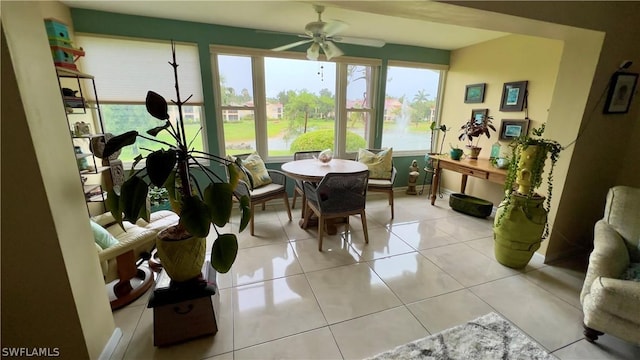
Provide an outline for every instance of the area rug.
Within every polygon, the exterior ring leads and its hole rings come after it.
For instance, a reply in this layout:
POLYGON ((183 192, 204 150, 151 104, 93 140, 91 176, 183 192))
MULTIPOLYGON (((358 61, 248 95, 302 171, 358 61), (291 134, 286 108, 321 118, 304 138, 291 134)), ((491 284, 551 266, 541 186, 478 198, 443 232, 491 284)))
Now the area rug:
POLYGON ((500 359, 504 360, 511 359, 557 359, 543 348, 498 314, 493 312, 460 325, 398 347, 392 350, 381 353, 367 360, 408 359, 432 359, 436 360, 455 359, 467 360, 474 359, 500 359))

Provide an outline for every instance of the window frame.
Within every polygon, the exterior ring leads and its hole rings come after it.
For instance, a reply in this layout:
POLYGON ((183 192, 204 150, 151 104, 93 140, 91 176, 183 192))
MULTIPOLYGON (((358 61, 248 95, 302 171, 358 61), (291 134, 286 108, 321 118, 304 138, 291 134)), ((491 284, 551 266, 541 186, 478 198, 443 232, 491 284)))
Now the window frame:
MULTIPOLYGON (((425 63, 397 60, 388 60, 386 64, 385 75, 387 74, 389 67, 399 67, 421 69, 439 71, 439 80, 437 88, 435 122, 439 126, 441 123, 441 110, 443 105, 443 101, 447 74, 449 69, 449 65, 425 63)), ((394 155, 407 156, 425 156, 425 150, 398 150, 394 149, 394 155)), ((437 132, 437 137, 426 151, 431 152, 437 151, 435 145, 437 144, 440 136, 440 132, 437 132)), ((383 120, 385 108, 383 103, 382 105, 382 113, 380 129, 380 142, 382 142, 384 120, 383 120)), ((386 98, 386 83, 385 86, 385 93, 382 98, 386 98)))
MULTIPOLYGON (((334 90, 336 101, 336 118, 335 125, 334 152, 338 157, 347 158, 355 158, 356 153, 346 153, 346 116, 349 111, 369 112, 371 121, 365 141, 372 147, 375 139, 376 107, 379 90, 377 86, 382 61, 377 59, 359 58, 346 56, 342 56, 328 61, 336 64, 336 86, 334 90), (367 89, 371 94, 371 105, 369 109, 346 109, 346 82, 347 69, 349 65, 372 67, 372 78, 367 89)), ((232 108, 223 106, 220 91, 220 76, 217 55, 240 56, 250 56, 252 60, 252 72, 255 124, 256 150, 266 162, 281 162, 293 160, 293 156, 268 156, 268 146, 265 75, 264 58, 268 57, 309 61, 304 53, 283 51, 279 52, 230 46, 210 45, 212 75, 214 90, 214 96, 216 117, 222 121, 216 121, 219 143, 219 154, 226 154, 222 110, 232 108)), ((322 61, 327 61, 321 54, 322 61)), ((245 106, 238 109, 247 109, 245 106)))

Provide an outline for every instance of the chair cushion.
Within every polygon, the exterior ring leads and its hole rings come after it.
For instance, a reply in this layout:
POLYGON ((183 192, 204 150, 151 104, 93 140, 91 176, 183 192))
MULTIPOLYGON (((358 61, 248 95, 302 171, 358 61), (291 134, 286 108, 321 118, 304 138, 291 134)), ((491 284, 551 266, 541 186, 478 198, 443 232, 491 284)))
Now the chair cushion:
POLYGON ((368 182, 368 187, 385 188, 392 188, 392 184, 390 180, 380 179, 369 179, 368 182))
POLYGON ((113 237, 107 230, 92 220, 90 222, 94 238, 95 243, 103 250, 108 248, 114 245, 118 244, 118 240, 113 237))
MULTIPOLYGON (((233 165, 236 169, 240 177, 240 179, 249 185, 251 185, 251 183, 245 173, 236 163, 236 157, 227 154, 226 159, 233 163, 233 165)), ((247 170, 249 169, 244 169, 247 170)))
POLYGON ((275 194, 284 192, 285 190, 284 186, 279 184, 271 183, 266 185, 259 188, 254 188, 251 192, 251 199, 256 200, 265 197, 273 196, 275 194))
POLYGON ((388 148, 377 153, 377 154, 364 149, 359 149, 358 156, 358 161, 367 165, 369 170, 369 179, 391 179, 393 164, 392 165, 393 152, 393 148, 388 148))
POLYGON ((253 184, 254 188, 258 188, 265 185, 272 183, 272 180, 263 161, 259 155, 254 152, 242 161, 243 166, 250 172, 253 179, 253 184))

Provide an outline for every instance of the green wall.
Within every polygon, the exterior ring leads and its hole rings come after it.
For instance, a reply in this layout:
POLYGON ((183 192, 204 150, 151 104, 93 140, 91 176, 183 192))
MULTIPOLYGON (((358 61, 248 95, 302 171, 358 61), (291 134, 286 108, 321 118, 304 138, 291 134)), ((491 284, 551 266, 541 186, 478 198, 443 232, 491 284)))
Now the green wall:
MULTIPOLYGON (((91 10, 72 8, 71 13, 74 28, 76 32, 115 36, 131 37, 197 43, 199 50, 203 89, 205 117, 210 125, 206 127, 209 150, 216 154, 219 148, 214 101, 209 45, 222 45, 264 49, 268 49, 299 40, 296 36, 261 33, 252 29, 139 16, 127 15, 91 10)), ((388 44, 381 48, 364 47, 346 44, 339 45, 349 56, 382 59, 381 80, 381 90, 384 94, 384 89, 387 60, 395 60, 449 65, 450 51, 404 45, 388 44)), ((401 157, 395 156, 394 161, 398 171, 396 186, 407 186, 408 170, 411 162, 417 156, 401 157)), ((377 126, 382 127, 384 97, 380 96, 377 105, 377 126)), ((306 46, 301 46, 290 51, 306 52, 306 46)), ((281 164, 271 163, 268 167, 279 169, 281 164)), ((376 138, 373 145, 380 147, 381 138, 376 138)), ((220 171, 219 167, 214 165, 211 170, 220 171)), ((421 165, 423 159, 417 159, 421 165)), ((126 55, 122 59, 126 62, 126 55)))

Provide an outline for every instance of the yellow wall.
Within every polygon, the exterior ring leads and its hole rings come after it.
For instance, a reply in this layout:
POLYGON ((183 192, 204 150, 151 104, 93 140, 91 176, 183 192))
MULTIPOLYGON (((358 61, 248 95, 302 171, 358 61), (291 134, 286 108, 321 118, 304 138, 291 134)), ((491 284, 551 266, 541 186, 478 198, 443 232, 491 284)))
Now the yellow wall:
MULTIPOLYGON (((498 141, 501 119, 525 119, 525 112, 499 112, 503 86, 505 82, 528 80, 529 102, 528 115, 531 120, 529 128, 538 127, 547 120, 548 111, 553 93, 563 46, 561 41, 520 35, 510 35, 451 52, 450 66, 443 98, 442 123, 453 129, 446 136, 443 152, 448 152, 449 144, 463 148, 467 141, 458 141, 459 129, 471 115, 472 109, 489 109, 489 115, 494 117, 493 123, 497 130, 491 133, 491 138, 481 137, 478 145, 483 148, 480 157, 489 158, 491 145, 498 141), (485 99, 483 103, 471 104, 464 104, 465 85, 486 82, 485 99)), ((492 183, 470 177, 467 186, 466 193, 492 201, 496 207, 502 199, 504 194, 502 185, 492 183)), ((442 186, 455 192, 459 191, 461 175, 453 172, 443 171, 443 181, 442 186)), ((500 141, 503 153, 509 153, 508 142, 500 141)))
POLYGON ((2 238, 2 347, 59 347, 61 356, 68 358, 97 358, 114 331, 114 323, 93 241, 70 138, 42 18, 52 16, 69 21, 68 8, 58 3, 10 2, 2 1, 2 30, 5 37, 2 42, 2 238))
MULTIPOLYGON (((576 138, 579 131, 580 136, 577 142, 562 153, 555 179, 555 192, 550 217, 553 228, 546 252, 548 260, 560 258, 581 250, 587 250, 592 247, 594 223, 602 217, 605 197, 609 188, 617 184, 623 184, 640 187, 640 164, 637 160, 638 150, 631 147, 640 142, 640 96, 637 89, 628 114, 602 115, 605 93, 610 77, 623 60, 632 60, 634 64, 629 70, 636 73, 640 71, 640 48, 637 44, 640 37, 640 2, 556 2, 551 3, 527 2, 454 2, 462 6, 568 25, 556 31, 543 23, 539 31, 565 42, 549 114, 549 126, 546 135, 565 144, 576 138), (599 31, 605 35, 600 38, 599 31), (581 30, 574 27, 593 30, 581 30)), ((503 30, 514 31, 525 29, 530 34, 535 34, 536 28, 526 28, 521 21, 503 30)))

